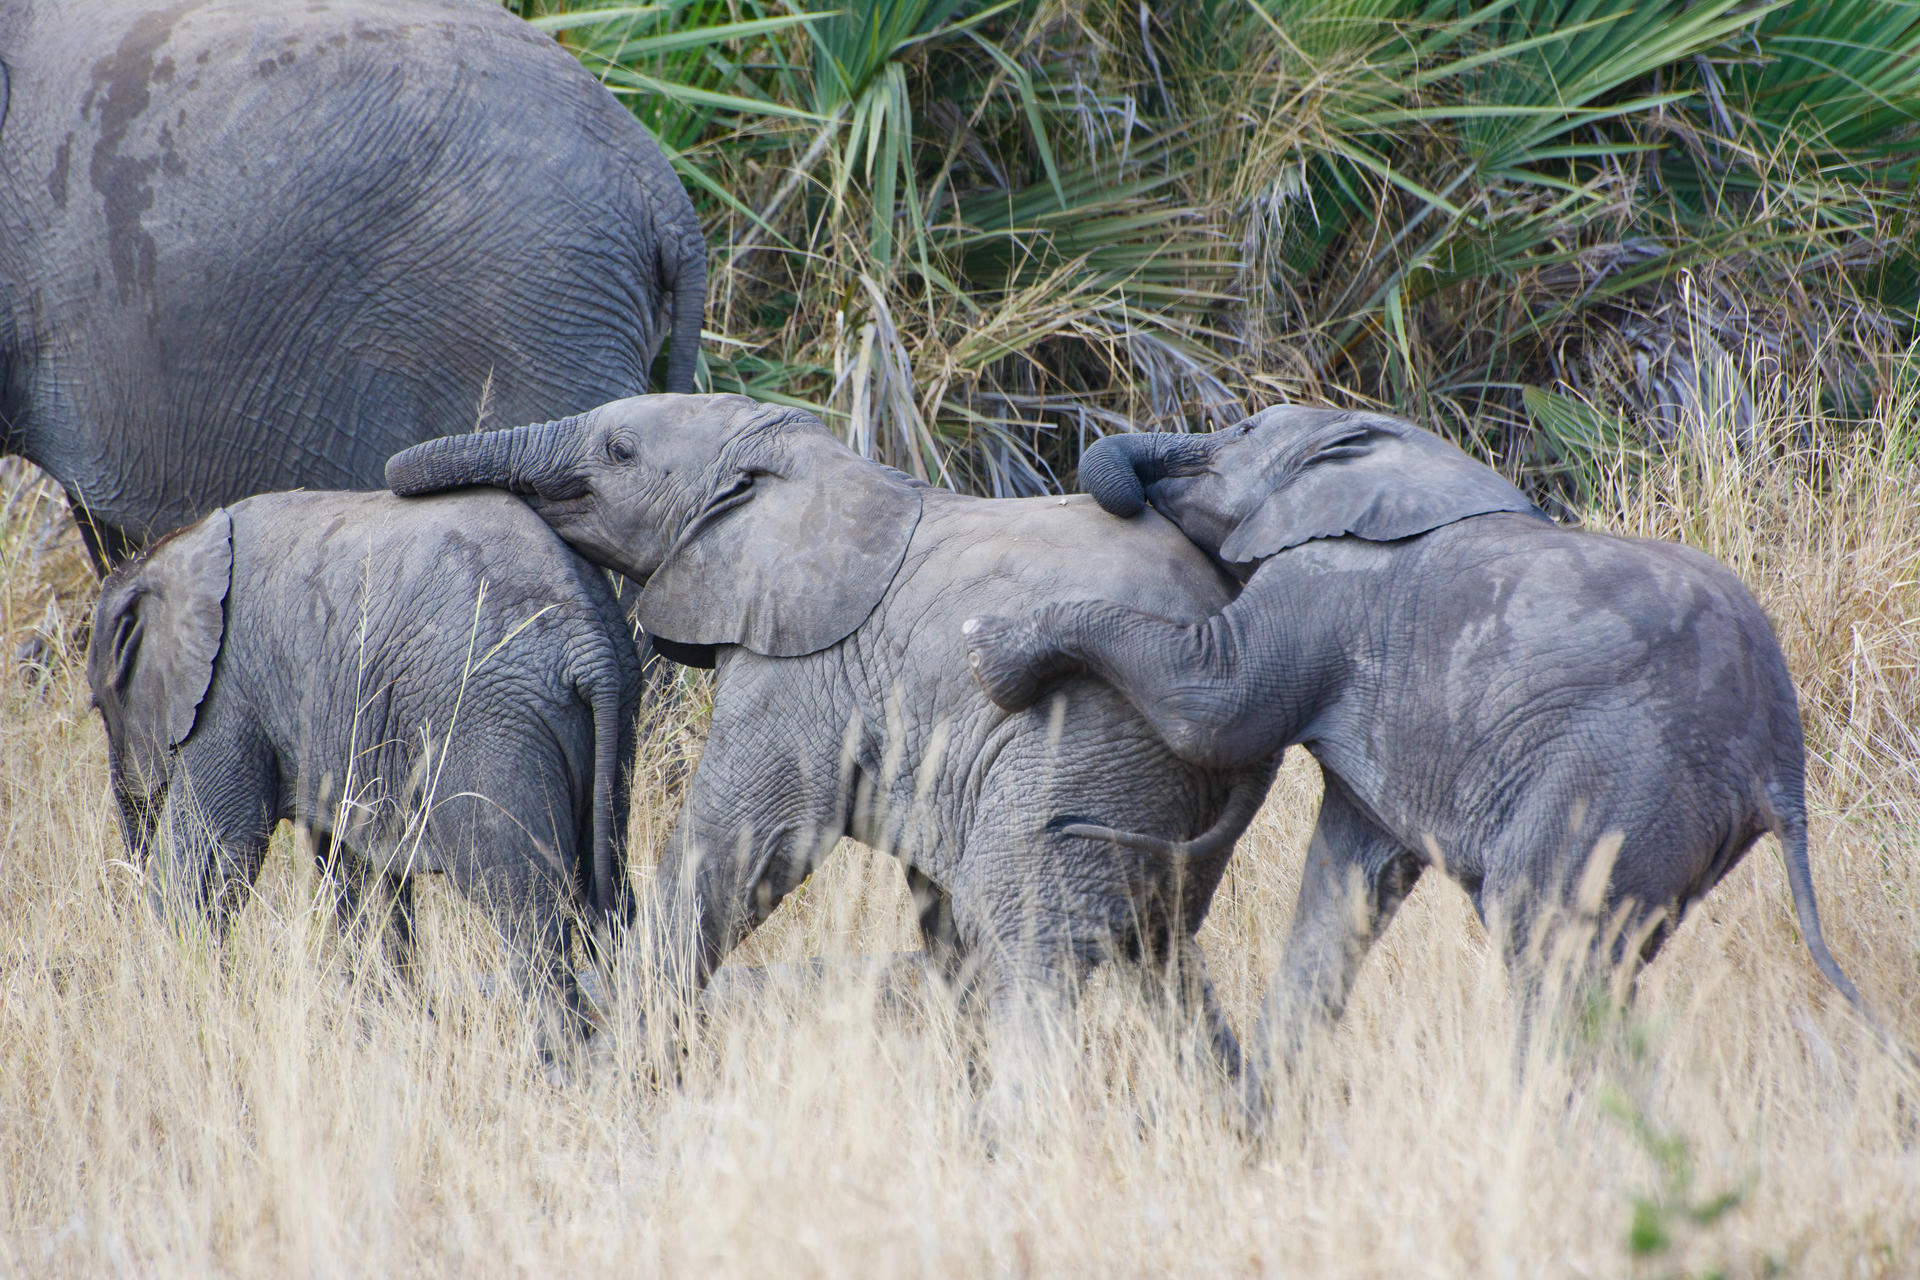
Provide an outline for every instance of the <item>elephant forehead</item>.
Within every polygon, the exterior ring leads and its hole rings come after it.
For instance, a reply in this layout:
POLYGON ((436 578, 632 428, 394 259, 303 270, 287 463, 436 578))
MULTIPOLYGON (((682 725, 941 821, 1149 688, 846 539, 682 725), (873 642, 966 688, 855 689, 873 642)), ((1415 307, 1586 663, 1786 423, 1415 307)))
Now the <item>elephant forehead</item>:
POLYGON ((1174 525, 1150 510, 1130 520, 1108 515, 1090 496, 981 500, 928 494, 915 560, 938 563, 941 575, 963 597, 976 590, 975 604, 983 607, 988 596, 1010 605, 1024 598, 1037 603, 1071 599, 1106 600, 1166 615, 1197 617, 1218 611, 1232 598, 1232 584, 1207 556, 1184 537, 1174 525))

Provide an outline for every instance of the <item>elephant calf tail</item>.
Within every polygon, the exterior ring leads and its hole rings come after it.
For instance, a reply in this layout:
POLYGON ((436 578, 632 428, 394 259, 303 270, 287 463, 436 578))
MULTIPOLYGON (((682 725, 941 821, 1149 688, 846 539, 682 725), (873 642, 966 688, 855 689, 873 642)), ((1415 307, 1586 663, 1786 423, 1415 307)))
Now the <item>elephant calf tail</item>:
POLYGON ((1205 831, 1187 840, 1175 841, 1097 824, 1075 821, 1064 823, 1057 829, 1064 835, 1103 841, 1157 854, 1174 862, 1204 861, 1229 852, 1256 815, 1264 800, 1273 777, 1272 766, 1241 770, 1233 782, 1227 802, 1219 818, 1205 831))
POLYGON ((1781 842, 1797 919, 1806 946, 1816 966, 1827 980, 1843 995, 1888 1053, 1911 1074, 1920 1075, 1920 1058, 1889 1029, 1866 1003, 1829 951, 1820 921, 1810 874, 1805 820, 1802 816, 1775 821, 1775 833, 1781 842))
POLYGON ((1793 904, 1804 942, 1816 966, 1831 984, 1859 1011, 1867 1013, 1865 1004, 1854 985, 1834 959, 1825 940, 1811 879, 1805 818, 1794 817, 1779 820, 1775 832, 1781 842, 1793 904))
POLYGON ((632 732, 617 673, 600 672, 584 681, 581 690, 591 707, 594 747, 591 804, 591 829, 585 895, 593 926, 590 935, 597 943, 605 936, 610 942, 609 927, 625 923, 629 905, 625 874, 623 824, 626 816, 628 792, 626 779, 632 732))

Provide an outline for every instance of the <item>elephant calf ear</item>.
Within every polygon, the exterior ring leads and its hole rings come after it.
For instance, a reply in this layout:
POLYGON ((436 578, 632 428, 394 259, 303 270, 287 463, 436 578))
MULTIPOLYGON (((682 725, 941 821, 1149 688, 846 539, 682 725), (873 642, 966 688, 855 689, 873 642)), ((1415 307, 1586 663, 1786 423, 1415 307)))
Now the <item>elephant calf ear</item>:
POLYGON ((921 488, 903 475, 852 452, 820 426, 809 430, 782 431, 766 456, 736 474, 689 525, 640 595, 639 620, 648 633, 682 645, 737 644, 770 657, 798 657, 838 643, 864 623, 894 580, 921 515, 921 488))
POLYGON ((1285 433, 1268 444, 1268 468, 1274 483, 1264 499, 1222 544, 1219 554, 1230 563, 1251 563, 1312 539, 1352 536, 1372 541, 1390 541, 1411 537, 1471 516, 1505 511, 1539 513, 1527 497, 1497 472, 1436 435, 1400 420, 1380 415, 1279 408, 1260 414, 1259 433, 1285 433))
POLYGON ((165 540, 111 574, 103 587, 88 656, 88 678, 116 749, 151 778, 160 776, 167 752, 187 738, 208 689, 224 632, 224 607, 232 576, 231 520, 224 508, 165 540))

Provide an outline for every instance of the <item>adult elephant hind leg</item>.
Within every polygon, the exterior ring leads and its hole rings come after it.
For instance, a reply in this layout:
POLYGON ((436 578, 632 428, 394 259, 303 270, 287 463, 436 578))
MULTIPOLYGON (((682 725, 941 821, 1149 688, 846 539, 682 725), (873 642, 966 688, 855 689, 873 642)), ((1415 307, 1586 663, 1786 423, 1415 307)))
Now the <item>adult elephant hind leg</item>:
POLYGON ((1343 782, 1323 767, 1324 795, 1302 873, 1300 890, 1279 973, 1263 1005, 1256 1034, 1256 1050, 1249 1068, 1249 1103, 1259 1115, 1271 1102, 1265 1075, 1272 1065, 1291 1069, 1300 1062, 1312 1033, 1338 1022, 1360 964, 1375 939, 1384 931, 1426 867, 1423 860, 1369 820, 1360 810, 1343 782))

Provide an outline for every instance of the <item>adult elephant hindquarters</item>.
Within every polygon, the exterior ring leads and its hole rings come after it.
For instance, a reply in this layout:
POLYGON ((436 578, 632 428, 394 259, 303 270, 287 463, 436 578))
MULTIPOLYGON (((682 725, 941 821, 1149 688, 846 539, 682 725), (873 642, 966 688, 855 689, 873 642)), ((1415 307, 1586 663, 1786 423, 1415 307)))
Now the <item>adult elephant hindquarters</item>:
POLYGON ((1478 910, 1503 909, 1510 959, 1526 958, 1533 930, 1552 914, 1601 910, 1622 916, 1620 933, 1600 937, 1598 961, 1649 959, 1690 904, 1713 887, 1764 832, 1779 836, 1803 936, 1822 973, 1857 1002, 1822 937, 1807 862, 1802 736, 1794 688, 1765 615, 1727 568, 1688 547, 1567 530, 1544 518, 1500 475, 1412 424, 1379 415, 1279 407, 1211 436, 1122 436, 1100 441, 1082 458, 1081 477, 1108 510, 1133 515, 1149 502, 1249 582, 1231 606, 1200 624, 1177 625, 1118 603, 1057 602, 1026 616, 970 619, 968 658, 988 695, 1002 707, 1025 706, 1062 673, 1094 672, 1124 692, 1183 757, 1220 766, 1269 758, 1301 742, 1319 761, 1326 786, 1282 973, 1262 1020, 1269 1034, 1291 1037, 1312 1016, 1338 1017, 1356 965, 1426 866, 1438 864, 1469 891, 1478 910))
POLYGON ((156 535, 248 494, 289 488, 376 488, 389 454, 420 439, 472 427, 481 414, 523 422, 646 390, 654 353, 667 342, 669 389, 692 389, 707 273, 699 223, 670 163, 640 125, 562 47, 495 6, 414 0, 204 0, 166 5, 135 0, 32 0, 0 8, 0 440, 64 484, 98 563, 115 561, 156 535))
POLYGON ((981 606, 1024 609, 1049 599, 1116 596, 1173 616, 1199 617, 1225 604, 1230 585, 1175 529, 1158 520, 1122 524, 1080 499, 978 500, 927 487, 852 453, 809 415, 729 395, 624 400, 565 421, 431 442, 396 456, 387 471, 395 491, 409 495, 469 484, 498 484, 521 494, 560 535, 591 559, 645 583, 638 615, 650 633, 687 646, 719 646, 713 728, 661 866, 653 952, 675 984, 695 988, 845 834, 905 861, 930 948, 950 967, 967 960, 1000 1018, 1019 1012, 1038 991, 1070 992, 1075 976, 1110 950, 1182 965, 1223 1058, 1237 1064, 1237 1046, 1208 996, 1192 939, 1234 843, 1264 794, 1272 769, 1221 770, 1179 762, 1117 694, 1093 681, 1073 682, 1032 712, 1009 716, 979 700, 960 660, 960 619, 981 606), (1128 847, 1098 839, 1103 826, 1147 833, 1128 847))

